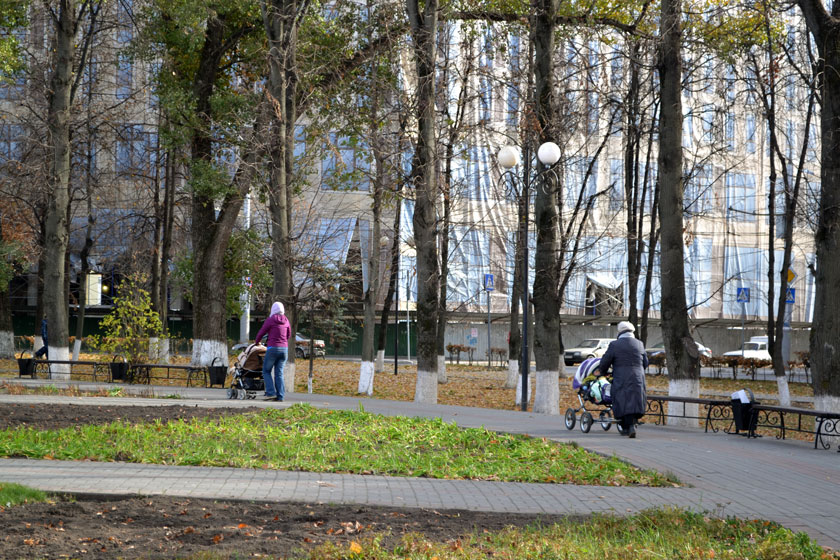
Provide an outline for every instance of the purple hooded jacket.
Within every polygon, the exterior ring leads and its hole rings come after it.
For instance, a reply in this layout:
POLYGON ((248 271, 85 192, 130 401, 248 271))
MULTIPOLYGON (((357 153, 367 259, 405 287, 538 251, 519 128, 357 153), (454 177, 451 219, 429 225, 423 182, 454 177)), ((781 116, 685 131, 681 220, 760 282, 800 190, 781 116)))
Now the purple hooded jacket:
POLYGON ((265 335, 269 335, 265 346, 270 347, 288 347, 288 342, 291 332, 290 324, 284 313, 284 308, 281 302, 275 302, 272 306, 271 313, 264 323, 255 337, 255 341, 259 342, 265 335))

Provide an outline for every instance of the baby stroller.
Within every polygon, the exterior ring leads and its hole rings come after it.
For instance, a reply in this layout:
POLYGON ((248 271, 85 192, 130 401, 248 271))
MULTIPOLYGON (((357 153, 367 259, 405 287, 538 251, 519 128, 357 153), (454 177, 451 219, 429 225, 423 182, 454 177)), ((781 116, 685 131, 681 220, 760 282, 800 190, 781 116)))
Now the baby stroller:
MULTIPOLYGON (((244 348, 243 352, 239 354, 232 368, 232 381, 227 393, 228 399, 255 399, 257 391, 263 391, 265 387, 262 370, 264 357, 267 349, 262 344, 252 343, 244 348)), ((236 349, 241 348, 241 345, 233 348, 236 349)))
POLYGON ((611 403, 611 376, 603 375, 599 372, 600 358, 587 358, 579 367, 573 378, 572 387, 577 390, 577 394, 580 404, 579 408, 568 408, 565 414, 565 425, 567 429, 572 430, 576 423, 578 412, 582 411, 580 418, 580 428, 583 433, 588 433, 594 421, 591 412, 586 410, 586 403, 604 407, 599 413, 598 420, 604 430, 609 430, 612 424, 618 422, 612 417, 611 403))

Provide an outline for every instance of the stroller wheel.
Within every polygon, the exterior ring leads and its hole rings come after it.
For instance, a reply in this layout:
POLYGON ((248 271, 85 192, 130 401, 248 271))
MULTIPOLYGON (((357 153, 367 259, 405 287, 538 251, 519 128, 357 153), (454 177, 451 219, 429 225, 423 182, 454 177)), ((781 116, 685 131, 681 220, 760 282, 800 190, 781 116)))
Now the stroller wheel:
POLYGON ((576 420, 575 410, 571 408, 568 408, 565 414, 565 425, 568 430, 572 430, 575 426, 576 420))
POLYGON ((234 399, 236 396, 236 390, 232 387, 227 389, 227 398, 230 399, 234 399))
POLYGON ((584 412, 581 416, 580 421, 580 428, 583 433, 588 433, 592 427, 593 421, 592 415, 588 412, 584 412))
POLYGON ((243 389, 238 389, 237 392, 237 399, 239 400, 243 400, 246 398, 247 394, 245 390, 243 389))
POLYGON ((608 431, 612 425, 612 421, 611 412, 607 410, 600 412, 599 421, 604 431, 608 431))

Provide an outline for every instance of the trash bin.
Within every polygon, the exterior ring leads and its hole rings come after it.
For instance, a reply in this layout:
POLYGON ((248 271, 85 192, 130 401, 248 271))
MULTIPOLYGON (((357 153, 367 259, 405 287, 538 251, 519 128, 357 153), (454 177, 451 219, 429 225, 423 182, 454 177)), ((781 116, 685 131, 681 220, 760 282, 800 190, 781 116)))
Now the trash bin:
POLYGON ((736 434, 744 431, 750 434, 754 432, 757 422, 757 416, 752 414, 752 405, 756 403, 753 392, 749 389, 743 389, 736 392, 731 395, 731 402, 733 419, 735 426, 736 434))
POLYGON ((20 356, 16 359, 19 367, 19 377, 28 376, 34 379, 35 377, 35 359, 31 357, 24 357, 23 352, 21 352, 20 356))
POLYGON ((227 367, 223 365, 215 365, 217 360, 221 361, 217 356, 208 368, 209 380, 209 386, 218 385, 224 385, 227 374, 227 367))
POLYGON ((123 362, 116 361, 117 357, 118 356, 114 356, 109 364, 109 367, 111 375, 111 381, 122 380, 126 380, 129 369, 129 365, 127 361, 121 361, 123 362))

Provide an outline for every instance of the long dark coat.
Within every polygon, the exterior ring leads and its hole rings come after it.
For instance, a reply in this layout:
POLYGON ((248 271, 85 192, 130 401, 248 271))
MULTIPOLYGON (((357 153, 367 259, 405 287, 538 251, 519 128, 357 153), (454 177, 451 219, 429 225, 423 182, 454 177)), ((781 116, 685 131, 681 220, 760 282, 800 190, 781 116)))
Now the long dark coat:
POLYGON ((600 370, 605 373, 612 366, 613 381, 611 390, 613 415, 616 419, 629 414, 644 415, 646 408, 646 388, 644 371, 648 366, 648 359, 641 341, 631 336, 625 336, 611 342, 600 362, 600 370))

